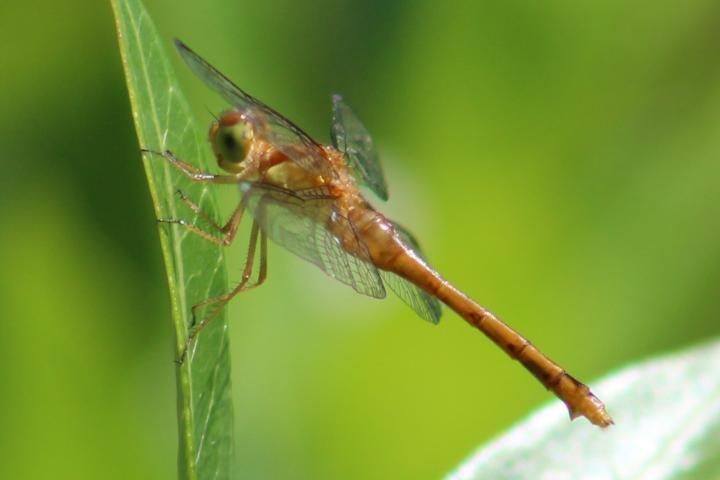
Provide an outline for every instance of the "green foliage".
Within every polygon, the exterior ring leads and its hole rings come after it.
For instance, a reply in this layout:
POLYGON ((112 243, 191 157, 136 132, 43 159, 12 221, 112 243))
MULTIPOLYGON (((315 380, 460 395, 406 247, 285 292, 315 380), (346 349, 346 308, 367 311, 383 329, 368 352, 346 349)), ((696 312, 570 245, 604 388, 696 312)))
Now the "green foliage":
MULTIPOLYGON (((460 288, 523 333, 570 372, 598 391, 594 378, 627 364, 720 335, 720 187, 720 70, 717 65, 718 0, 561 1, 557 2, 461 0, 440 5, 436 0, 345 0, 306 2, 294 0, 173 2, 169 0, 142 0, 162 32, 164 47, 203 130, 225 104, 196 79, 170 49, 172 36, 183 39, 237 83, 327 143, 333 93, 341 93, 372 134, 387 179, 389 203, 372 202, 416 235, 432 265, 460 288)), ((2 330, 0 337, 2 425, 0 479, 167 479, 177 473, 175 338, 154 211, 139 158, 109 2, 80 0, 3 2, 0 15, 3 73, 0 77, 0 226, 2 330)), ((438 326, 429 325, 393 296, 382 302, 361 297, 271 243, 267 283, 229 304, 232 368, 236 473, 243 478, 381 479, 442 477, 468 454, 552 398, 531 376, 449 311, 438 326)), ((238 280, 245 252, 244 245, 226 249, 229 280, 238 280)), ((238 192, 232 186, 216 192, 224 215, 237 205, 238 192)), ((178 153, 194 164, 205 159, 192 149, 178 153)), ((586 428, 559 413, 570 428, 586 428)), ((189 187, 182 178, 173 176, 171 184, 189 187)), ((181 233, 173 227, 161 229, 162 235, 181 233)), ((593 431, 599 441, 614 433, 593 431)), ((181 205, 179 216, 193 218, 181 205)))
MULTIPOLYGON (((165 53, 164 44, 140 0, 113 0, 120 46, 139 143, 142 147, 158 151, 171 149, 175 155, 205 169, 209 166, 207 151, 199 135, 187 103, 182 94, 165 53)), ((177 368, 178 416, 180 435, 179 471, 182 478, 229 478, 233 426, 227 328, 224 313, 207 327, 192 345, 184 363, 177 368)), ((176 333, 176 350, 178 357, 185 346, 191 306, 206 298, 224 293, 226 289, 226 274, 222 250, 177 225, 159 224, 160 236, 172 306, 172 317, 176 333)), ((201 205, 208 214, 215 217, 217 210, 212 191, 205 186, 189 181, 159 155, 145 155, 143 161, 157 218, 183 218, 195 223, 198 219, 179 201, 175 191, 180 188, 201 205)))
POLYGON ((627 368, 598 384, 596 391, 607 404, 616 424, 604 432, 580 420, 570 425, 564 407, 557 403, 540 410, 527 420, 481 449, 447 478, 453 480, 495 479, 500 480, 580 478, 607 479, 651 478, 656 479, 703 480, 720 477, 720 378, 717 367, 720 362, 720 341, 683 352, 644 362, 627 368))

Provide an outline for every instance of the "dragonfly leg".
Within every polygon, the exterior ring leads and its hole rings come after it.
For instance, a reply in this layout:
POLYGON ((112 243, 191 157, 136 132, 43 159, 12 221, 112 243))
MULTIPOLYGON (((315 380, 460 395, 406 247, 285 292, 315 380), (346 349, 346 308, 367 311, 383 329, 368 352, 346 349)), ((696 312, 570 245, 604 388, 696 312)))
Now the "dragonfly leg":
POLYGON ((180 198, 188 207, 211 225, 216 230, 221 233, 221 237, 219 238, 195 225, 181 219, 159 219, 159 223, 164 223, 177 224, 181 225, 202 238, 221 246, 229 246, 233 242, 239 227, 245 207, 245 202, 240 202, 226 223, 222 226, 218 225, 202 208, 188 197, 181 190, 177 190, 180 198))
POLYGON ((204 172, 192 165, 184 161, 179 159, 169 150, 165 150, 161 152, 145 148, 141 148, 141 152, 159 156, 161 156, 178 169, 189 178, 193 181, 220 184, 233 184, 242 181, 240 175, 220 175, 204 172))
POLYGON ((207 299, 197 304, 192 307, 192 321, 191 330, 187 337, 186 344, 182 352, 178 361, 180 364, 184 361, 188 350, 198 335, 222 310, 227 303, 235 296, 241 292, 249 290, 259 286, 265 281, 267 272, 267 238, 264 232, 261 231, 258 224, 254 222, 252 228, 246 261, 241 280, 233 290, 225 294, 207 299), (260 237, 260 266, 257 280, 252 283, 248 283, 252 274, 255 261, 256 248, 258 241, 258 237, 260 237), (199 310, 209 306, 213 306, 212 310, 196 325, 197 314, 199 310))
POLYGON ((189 208, 195 213, 202 218, 209 224, 217 231, 221 233, 225 233, 224 229, 225 227, 221 226, 216 222, 212 216, 207 213, 196 203, 182 190, 178 189, 176 192, 181 201, 189 208))

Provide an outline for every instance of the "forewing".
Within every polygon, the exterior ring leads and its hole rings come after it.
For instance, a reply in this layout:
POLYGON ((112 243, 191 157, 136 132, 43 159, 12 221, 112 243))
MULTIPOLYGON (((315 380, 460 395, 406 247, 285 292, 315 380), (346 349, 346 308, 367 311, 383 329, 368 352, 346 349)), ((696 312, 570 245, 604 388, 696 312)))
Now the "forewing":
MULTIPOLYGON (((391 272, 385 271, 380 271, 381 276, 387 286, 422 318, 434 324, 439 323, 442 312, 440 303, 437 299, 407 280, 391 272)), ((424 257, 414 236, 401 226, 394 224, 396 231, 405 245, 416 253, 424 261, 424 257)))
POLYGON ((388 193, 385 179, 372 138, 363 124, 339 95, 333 95, 333 122, 331 130, 331 135, 334 146, 345 155, 345 159, 355 175, 357 181, 367 186, 383 200, 388 200, 388 193))
POLYGON ((206 85, 224 98, 230 104, 249 115, 254 126, 259 129, 261 134, 280 151, 308 171, 330 178, 337 177, 334 169, 327 159, 321 146, 299 127, 278 112, 241 89, 217 69, 208 63, 181 41, 176 39, 175 44, 181 56, 196 76, 200 78, 206 85))
POLYGON ((243 192, 243 201, 257 222, 270 239, 302 258, 316 265, 332 277, 350 286, 362 294, 377 298, 384 298, 386 293, 377 269, 371 262, 367 249, 358 238, 351 222, 334 210, 334 198, 320 197, 313 190, 312 195, 305 196, 303 191, 295 192, 261 184, 246 183, 241 185, 243 192), (343 246, 342 238, 346 241, 346 246, 354 253, 348 253, 343 246))

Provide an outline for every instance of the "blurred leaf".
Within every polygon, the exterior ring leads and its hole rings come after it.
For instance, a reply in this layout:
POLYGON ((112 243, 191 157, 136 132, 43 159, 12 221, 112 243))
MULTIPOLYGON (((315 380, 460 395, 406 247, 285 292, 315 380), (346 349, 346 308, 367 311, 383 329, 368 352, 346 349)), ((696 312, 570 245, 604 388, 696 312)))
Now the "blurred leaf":
MULTIPOLYGON (((179 88, 161 40, 146 10, 139 0, 112 0, 121 52, 138 139, 141 146, 160 151, 168 148, 176 155, 205 170, 208 165, 208 150, 199 136, 188 105, 179 88)), ((187 359, 177 370, 179 438, 179 473, 181 478, 228 478, 231 460, 233 423, 230 390, 230 373, 226 319, 223 315, 217 318, 200 334, 187 359)), ((176 337, 175 342, 177 355, 185 345, 192 305, 226 290, 226 270, 221 249, 178 226, 160 225, 160 240, 166 267, 176 337)), ((175 191, 180 187, 212 216, 217 217, 217 208, 212 192, 205 186, 190 181, 179 173, 161 157, 148 155, 143 161, 157 218, 184 218, 194 223, 198 218, 178 200, 175 191)))
POLYGON ((452 479, 664 479, 699 479, 720 478, 720 376, 717 369, 720 364, 720 341, 626 368, 601 383, 594 390, 605 402, 617 423, 604 432, 586 423, 569 423, 564 406, 557 402, 539 411, 526 421, 481 449, 447 478, 452 479))

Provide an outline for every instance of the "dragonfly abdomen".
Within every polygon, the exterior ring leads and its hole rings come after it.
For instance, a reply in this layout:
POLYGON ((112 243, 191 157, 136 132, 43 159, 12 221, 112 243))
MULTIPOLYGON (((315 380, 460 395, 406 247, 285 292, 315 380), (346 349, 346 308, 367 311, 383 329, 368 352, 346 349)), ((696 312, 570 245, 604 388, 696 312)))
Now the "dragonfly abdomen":
POLYGON ((512 358, 518 361, 548 389, 555 393, 566 405, 572 418, 583 415, 596 425, 606 427, 613 423, 611 418, 607 413, 602 402, 594 396, 588 387, 574 378, 521 335, 441 277, 420 259, 414 257, 411 251, 409 255, 397 255, 393 265, 394 273, 402 276, 446 304, 470 324, 482 332, 512 358))

